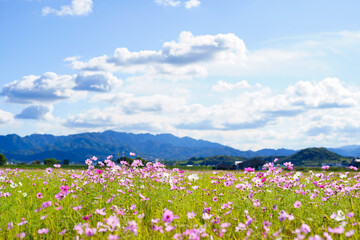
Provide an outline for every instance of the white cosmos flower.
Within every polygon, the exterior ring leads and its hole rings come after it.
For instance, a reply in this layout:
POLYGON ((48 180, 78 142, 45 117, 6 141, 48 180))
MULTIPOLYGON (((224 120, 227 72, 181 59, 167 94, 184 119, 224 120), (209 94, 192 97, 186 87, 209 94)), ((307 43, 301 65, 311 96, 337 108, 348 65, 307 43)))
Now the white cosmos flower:
POLYGON ((333 213, 330 217, 330 218, 335 220, 337 221, 341 221, 345 220, 345 215, 342 210, 338 210, 337 213, 333 213))
POLYGON ((199 179, 199 176, 196 174, 192 174, 188 176, 189 181, 195 181, 199 179))
POLYGON ((298 171, 298 172, 295 173, 293 177, 294 180, 299 179, 302 174, 302 173, 298 171))

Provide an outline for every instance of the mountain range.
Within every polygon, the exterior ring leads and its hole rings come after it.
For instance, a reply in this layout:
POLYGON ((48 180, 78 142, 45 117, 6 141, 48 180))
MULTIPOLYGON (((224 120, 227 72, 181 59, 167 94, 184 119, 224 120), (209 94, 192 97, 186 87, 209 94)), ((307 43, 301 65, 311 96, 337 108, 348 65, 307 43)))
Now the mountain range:
MULTIPOLYGON (((216 143, 203 140, 198 140, 188 137, 177 137, 171 134, 160 134, 156 135, 148 134, 138 134, 110 131, 106 131, 101 133, 88 133, 76 134, 65 136, 57 136, 45 134, 35 134, 23 137, 13 134, 2 136, 0 134, 0 153, 2 153, 7 157, 8 161, 17 162, 29 162, 37 160, 42 160, 46 158, 55 158, 61 160, 67 159, 71 162, 76 162, 83 163, 84 160, 92 156, 96 156, 100 159, 104 158, 109 155, 114 155, 114 159, 133 152, 144 158, 150 160, 160 159, 169 160, 182 160, 194 157, 205 157, 217 155, 225 155, 245 157, 249 158, 259 156, 288 156, 298 152, 297 150, 285 149, 264 149, 257 151, 241 151, 237 149, 216 143)), ((360 146, 355 145, 338 148, 327 149, 343 156, 357 156, 360 152, 360 146)))

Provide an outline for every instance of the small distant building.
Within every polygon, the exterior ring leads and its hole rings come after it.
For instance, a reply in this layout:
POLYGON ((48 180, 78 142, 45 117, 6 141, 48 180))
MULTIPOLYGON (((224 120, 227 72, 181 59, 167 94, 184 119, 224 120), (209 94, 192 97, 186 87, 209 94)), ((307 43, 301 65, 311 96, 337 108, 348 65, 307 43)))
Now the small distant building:
POLYGON ((239 170, 241 165, 244 161, 235 161, 234 163, 236 171, 237 170, 239 170))
POLYGON ((338 163, 321 163, 321 166, 325 166, 336 167, 346 167, 346 165, 340 162, 336 162, 338 163))
POLYGON ((352 166, 359 167, 360 167, 360 158, 354 158, 350 165, 352 166))

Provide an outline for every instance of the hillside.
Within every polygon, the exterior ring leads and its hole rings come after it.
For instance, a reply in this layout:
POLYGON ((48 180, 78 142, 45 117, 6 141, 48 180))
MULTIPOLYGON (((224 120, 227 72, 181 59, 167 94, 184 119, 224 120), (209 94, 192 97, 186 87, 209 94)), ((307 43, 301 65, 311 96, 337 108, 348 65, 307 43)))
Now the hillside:
POLYGON ((339 155, 324 148, 307 148, 287 157, 280 159, 280 163, 288 162, 288 161, 292 162, 295 166, 320 166, 323 164, 345 163, 349 163, 351 162, 351 158, 344 157, 339 155))
POLYGON ((83 162, 85 159, 94 155, 100 158, 104 158, 109 155, 113 155, 116 157, 122 156, 123 152, 127 154, 131 151, 136 153, 142 157, 151 160, 157 159, 174 160, 183 160, 192 157, 204 157, 218 155, 224 155, 246 157, 252 157, 264 154, 269 155, 273 155, 279 152, 286 154, 296 152, 292 150, 283 149, 277 150, 268 149, 255 152, 251 151, 242 151, 216 143, 203 140, 198 140, 187 137, 180 138, 170 134, 160 134, 156 135, 148 134, 138 134, 110 131, 106 131, 102 133, 85 133, 66 136, 59 136, 35 134, 23 137, 13 134, 4 136, 0 136, 0 153, 4 153, 9 161, 22 162, 28 162, 53 157, 61 160, 68 159, 72 162, 83 162))

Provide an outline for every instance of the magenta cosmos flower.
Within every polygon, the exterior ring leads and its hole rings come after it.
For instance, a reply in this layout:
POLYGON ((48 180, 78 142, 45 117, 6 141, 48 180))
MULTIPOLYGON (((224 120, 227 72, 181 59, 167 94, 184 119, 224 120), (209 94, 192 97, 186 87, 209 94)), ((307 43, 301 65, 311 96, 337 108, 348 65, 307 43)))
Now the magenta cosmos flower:
POLYGON ((162 220, 165 222, 172 222, 174 218, 173 212, 167 209, 166 209, 163 214, 163 216, 162 220))

